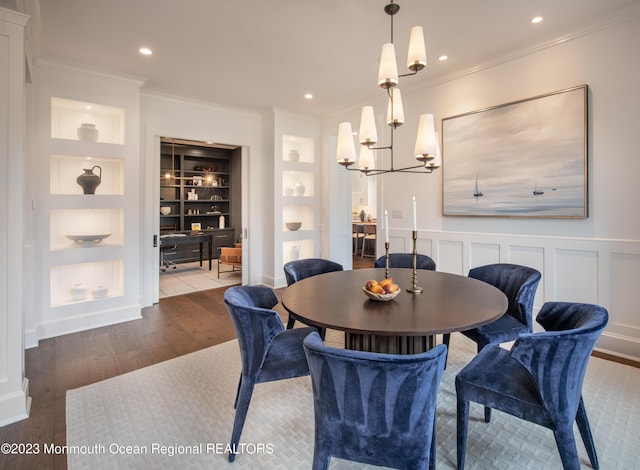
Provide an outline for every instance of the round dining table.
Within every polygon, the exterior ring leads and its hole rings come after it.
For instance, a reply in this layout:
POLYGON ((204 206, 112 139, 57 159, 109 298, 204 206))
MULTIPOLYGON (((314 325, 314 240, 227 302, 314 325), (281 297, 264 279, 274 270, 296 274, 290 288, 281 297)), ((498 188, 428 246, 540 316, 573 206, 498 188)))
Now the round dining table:
POLYGON ((394 354, 415 354, 429 350, 435 346, 436 335, 471 329, 492 322, 504 314, 508 306, 508 300, 502 291, 487 283, 464 276, 429 270, 417 270, 416 285, 423 288, 423 293, 411 293, 406 290, 412 286, 413 269, 399 268, 389 268, 389 275, 402 291, 393 299, 385 302, 370 299, 363 291, 363 286, 371 279, 379 281, 385 278, 385 270, 374 268, 332 272, 310 277, 288 286, 283 293, 281 301, 285 309, 297 319, 306 324, 345 332, 345 348, 349 349, 394 354))

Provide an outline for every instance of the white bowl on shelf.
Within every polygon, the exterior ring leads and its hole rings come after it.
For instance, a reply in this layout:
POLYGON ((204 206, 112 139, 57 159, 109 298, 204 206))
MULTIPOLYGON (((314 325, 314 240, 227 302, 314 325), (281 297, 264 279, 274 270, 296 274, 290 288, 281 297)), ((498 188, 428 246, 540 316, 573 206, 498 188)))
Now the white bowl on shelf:
POLYGON ((171 212, 171 207, 169 206, 161 206, 160 209, 160 213, 165 216, 169 215, 171 212))
POLYGON ((88 289, 83 283, 78 283, 71 286, 70 290, 70 294, 73 301, 80 301, 86 299, 88 293, 88 289))
POLYGON ((74 241, 74 242, 82 247, 91 247, 96 245, 106 238, 112 234, 108 233, 109 234, 93 234, 89 235, 79 234, 67 234, 66 237, 74 241))
POLYGON ((105 298, 108 294, 108 287, 104 285, 96 285, 93 290, 92 288, 91 294, 93 299, 98 299, 105 298))

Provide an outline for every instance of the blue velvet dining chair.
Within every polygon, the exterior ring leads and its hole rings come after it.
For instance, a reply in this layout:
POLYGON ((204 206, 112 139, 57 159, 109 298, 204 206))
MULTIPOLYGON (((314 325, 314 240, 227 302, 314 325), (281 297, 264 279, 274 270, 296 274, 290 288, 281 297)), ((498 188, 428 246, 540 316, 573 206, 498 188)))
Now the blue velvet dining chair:
POLYGON ((232 319, 238 339, 242 365, 241 375, 234 404, 236 410, 231 440, 231 451, 228 458, 231 463, 234 459, 254 388, 256 384, 266 382, 309 375, 309 371, 302 343, 305 336, 316 330, 310 327, 286 330, 277 312, 271 309, 279 302, 271 288, 259 286, 236 286, 225 290, 224 301, 232 319))
MULTIPOLYGON (((284 265, 285 278, 288 286, 307 278, 321 274, 343 270, 343 265, 329 260, 318 258, 308 258, 306 259, 296 260, 288 262, 284 265)), ((298 318, 292 312, 288 312, 287 330, 293 328, 295 322, 298 318)), ((321 336, 324 338, 325 329, 321 329, 321 336)))
MULTIPOLYGON (((413 268, 413 253, 391 253, 389 256, 389 268, 413 268)), ((421 254, 416 254, 416 269, 430 270, 435 271, 436 269, 436 263, 431 257, 421 254)), ((386 261, 385 256, 381 256, 375 261, 374 266, 376 268, 385 268, 386 261)))
POLYGON ((546 332, 520 334, 509 351, 496 345, 486 346, 456 377, 455 382, 457 398, 457 458, 459 470, 464 469, 470 401, 475 402, 504 412, 527 421, 549 428, 553 431, 564 470, 578 470, 580 465, 572 423, 576 422, 593 468, 598 470, 598 459, 582 395, 582 384, 590 356, 597 340, 608 322, 608 312, 603 307, 589 304, 558 302, 549 302, 544 304, 536 319, 546 332))
MULTIPOLYGON (((477 267, 470 270, 468 276, 488 283, 502 291, 508 299, 508 306, 505 314, 493 322, 474 329, 460 332, 477 343, 477 352, 482 350, 486 345, 512 341, 516 339, 520 333, 529 333, 533 331, 533 304, 536 292, 541 276, 540 272, 535 269, 529 267, 505 263, 498 263, 477 267)), ((443 334, 443 341, 449 348, 450 338, 450 333, 443 334)), ((490 419, 490 409, 487 409, 487 419, 490 419)))
POLYGON ((437 395, 444 367, 446 346, 439 345, 427 352, 413 355, 394 355, 341 349, 325 346, 317 333, 312 333, 304 341, 304 347, 307 357, 311 376, 314 404, 315 428, 313 470, 328 469, 332 457, 381 466, 415 470, 435 467, 435 423, 437 395))

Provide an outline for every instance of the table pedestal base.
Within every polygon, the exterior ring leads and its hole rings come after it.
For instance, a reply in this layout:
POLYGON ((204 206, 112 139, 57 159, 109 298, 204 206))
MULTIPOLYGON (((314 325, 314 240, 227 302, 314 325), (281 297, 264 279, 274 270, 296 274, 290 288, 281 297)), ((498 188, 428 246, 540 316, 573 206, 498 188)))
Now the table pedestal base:
POLYGON ((425 352, 436 346, 434 335, 422 336, 386 336, 380 335, 358 334, 345 332, 345 349, 381 353, 407 355, 425 352))

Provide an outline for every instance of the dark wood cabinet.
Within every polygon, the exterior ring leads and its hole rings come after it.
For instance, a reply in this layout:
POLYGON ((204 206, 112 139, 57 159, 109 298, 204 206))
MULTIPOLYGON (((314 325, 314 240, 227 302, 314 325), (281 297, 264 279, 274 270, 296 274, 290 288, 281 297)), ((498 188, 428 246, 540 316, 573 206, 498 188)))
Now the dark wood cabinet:
MULTIPOLYGON (((163 140, 161 146, 160 205, 160 234, 193 231, 211 232, 213 240, 212 257, 217 258, 218 247, 233 246, 236 240, 234 222, 231 218, 231 208, 233 203, 231 195, 231 167, 232 149, 203 147, 173 142, 169 139, 163 140)), ((165 248, 163 256, 167 260, 179 263, 199 260, 199 245, 177 245, 175 249, 165 248)), ((207 247, 203 256, 208 257, 207 247)))

